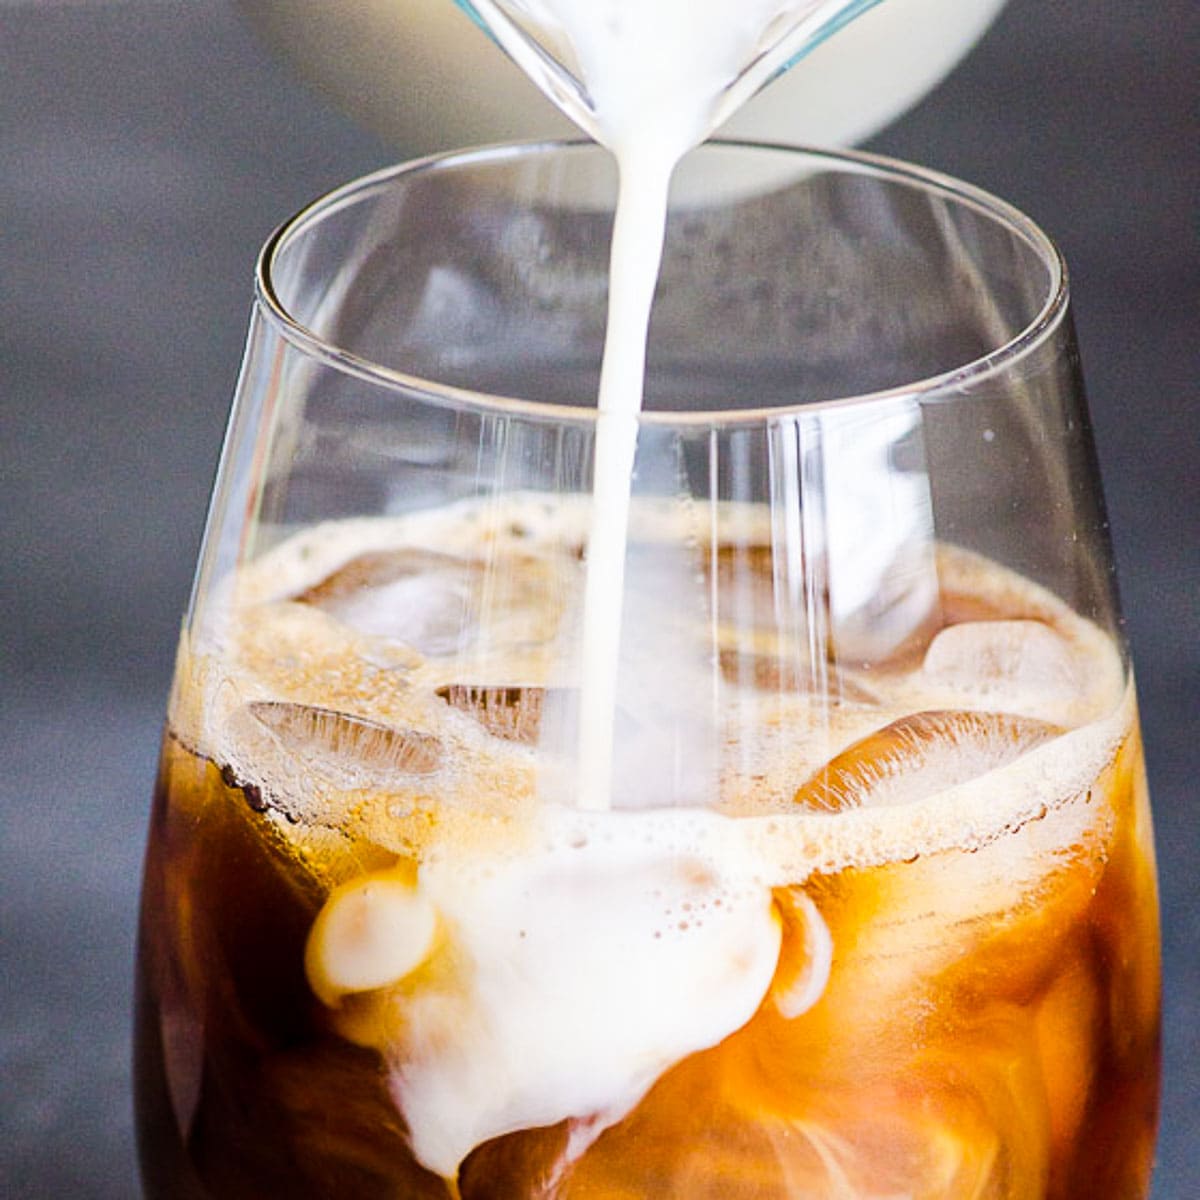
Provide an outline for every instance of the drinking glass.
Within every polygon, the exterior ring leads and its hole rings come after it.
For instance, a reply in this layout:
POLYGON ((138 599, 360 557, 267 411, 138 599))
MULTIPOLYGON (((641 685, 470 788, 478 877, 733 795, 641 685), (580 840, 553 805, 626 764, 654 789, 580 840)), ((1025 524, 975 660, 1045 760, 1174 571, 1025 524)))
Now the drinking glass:
POLYGON ((149 1197, 381 1197, 978 1198, 1123 1200, 1148 1194, 1158 1087, 1159 965, 1153 844, 1133 692, 1061 258, 1042 232, 1006 204, 944 176, 867 156, 715 142, 694 153, 678 172, 652 325, 621 585, 607 607, 619 634, 609 787, 598 806, 578 803, 596 762, 580 749, 582 619, 615 173, 604 151, 580 143, 487 148, 386 170, 333 192, 281 227, 260 258, 250 333, 178 658, 146 857, 138 975, 136 1077, 144 1184, 149 1197))

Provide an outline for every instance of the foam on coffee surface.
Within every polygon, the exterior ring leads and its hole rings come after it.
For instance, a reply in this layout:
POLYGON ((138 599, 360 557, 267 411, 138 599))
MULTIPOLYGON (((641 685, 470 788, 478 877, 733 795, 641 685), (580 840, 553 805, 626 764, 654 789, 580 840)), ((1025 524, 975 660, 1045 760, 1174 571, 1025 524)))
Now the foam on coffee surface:
MULTIPOLYGON (((1046 593, 963 552, 942 548, 937 565, 943 586, 1020 616, 946 626, 909 668, 874 674, 853 700, 828 708, 795 691, 729 685, 725 699, 739 722, 720 750, 719 788, 689 804, 655 807, 653 795, 603 813, 574 808, 551 717, 541 712, 542 742, 498 735, 449 690, 475 684, 514 693, 536 687, 543 709, 572 692, 570 641, 579 589, 583 507, 522 498, 510 503, 308 529, 222 584, 234 616, 220 627, 199 622, 185 640, 171 720, 178 736, 259 789, 280 842, 331 894, 309 941, 309 976, 343 1036, 381 1051, 419 1161, 448 1177, 474 1147, 507 1131, 577 1121, 576 1151, 631 1109, 668 1066, 736 1031, 765 1002, 793 1017, 819 996, 829 969, 828 933, 811 901, 804 910, 814 967, 795 989, 772 993, 781 943, 775 889, 796 889, 813 875, 990 845, 1022 831, 1052 858, 1061 848, 1101 842, 1110 816, 1087 793, 1118 747, 1132 718, 1119 660, 1107 638, 1046 593), (491 588, 486 603, 468 595, 475 562, 515 555, 537 588, 491 588), (848 783, 890 725, 888 789, 848 783), (430 608, 414 622, 424 649, 403 641, 385 619, 395 600, 430 608), (847 765, 815 805, 806 783, 830 757, 847 765), (396 867, 363 873, 361 845, 395 854, 396 867), (944 724, 915 730, 903 723, 929 710, 950 712, 944 724), (385 603, 351 595, 353 580, 369 578, 385 603)), ((648 505, 636 514, 640 538, 678 540, 680 515, 648 505)), ((977 899, 983 913, 1017 902, 1031 881, 1014 877, 977 899)), ((761 513, 728 508, 717 527, 740 540, 753 539, 761 513)))

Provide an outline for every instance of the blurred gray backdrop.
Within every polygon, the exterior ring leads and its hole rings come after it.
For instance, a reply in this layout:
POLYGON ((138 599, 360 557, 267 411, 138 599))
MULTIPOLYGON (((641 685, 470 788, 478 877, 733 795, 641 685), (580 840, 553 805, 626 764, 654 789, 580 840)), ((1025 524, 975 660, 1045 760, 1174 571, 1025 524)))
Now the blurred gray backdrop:
MULTIPOLYGON (((171 661, 247 320, 253 258, 272 226, 323 189, 405 154, 356 130, 264 53, 219 0, 0 0, 0 780, 0 1195, 18 1197, 131 1197, 137 1195, 127 1062, 134 919, 143 834, 171 661)), ((1200 802, 1200 428, 1196 387, 1200 330, 1200 4, 1195 0, 1014 0, 984 43, 943 87, 871 146, 945 170, 998 192, 1029 212, 1061 242, 1073 270, 1076 313, 1139 676, 1162 863, 1167 962, 1165 1113, 1155 1200, 1191 1200, 1200 1185, 1200 908, 1197 903, 1200 802)))

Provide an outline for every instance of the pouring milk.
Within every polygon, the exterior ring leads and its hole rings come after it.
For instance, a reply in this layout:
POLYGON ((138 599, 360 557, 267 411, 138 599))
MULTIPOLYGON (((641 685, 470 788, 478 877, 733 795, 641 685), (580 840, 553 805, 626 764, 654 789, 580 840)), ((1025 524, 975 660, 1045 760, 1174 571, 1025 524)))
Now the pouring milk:
POLYGON ((651 306, 661 258, 671 175, 681 158, 774 76, 878 0, 651 0, 473 0, 472 9, 498 42, 556 104, 616 157, 619 185, 610 261, 609 311, 599 391, 594 463, 592 516, 587 543, 576 803, 583 809, 600 810, 610 807, 619 649, 628 518, 651 306))

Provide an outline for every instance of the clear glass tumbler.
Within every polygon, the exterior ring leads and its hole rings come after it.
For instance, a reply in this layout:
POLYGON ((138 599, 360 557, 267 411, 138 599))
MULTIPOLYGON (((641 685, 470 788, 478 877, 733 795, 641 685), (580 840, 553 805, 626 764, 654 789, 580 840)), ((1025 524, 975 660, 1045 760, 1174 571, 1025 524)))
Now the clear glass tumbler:
POLYGON ((582 143, 497 148, 428 160, 362 179, 313 204, 273 236, 260 263, 250 335, 178 660, 147 853, 138 976, 136 1081, 145 1190, 150 1197, 562 1197, 1123 1200, 1148 1194, 1158 1087, 1159 963, 1153 844, 1133 692, 1061 258, 1036 226, 1004 204, 949 178, 863 156, 713 143, 690 157, 676 181, 638 436, 623 587, 610 606, 621 631, 606 803, 580 807, 580 641, 614 175, 605 153, 582 143))

